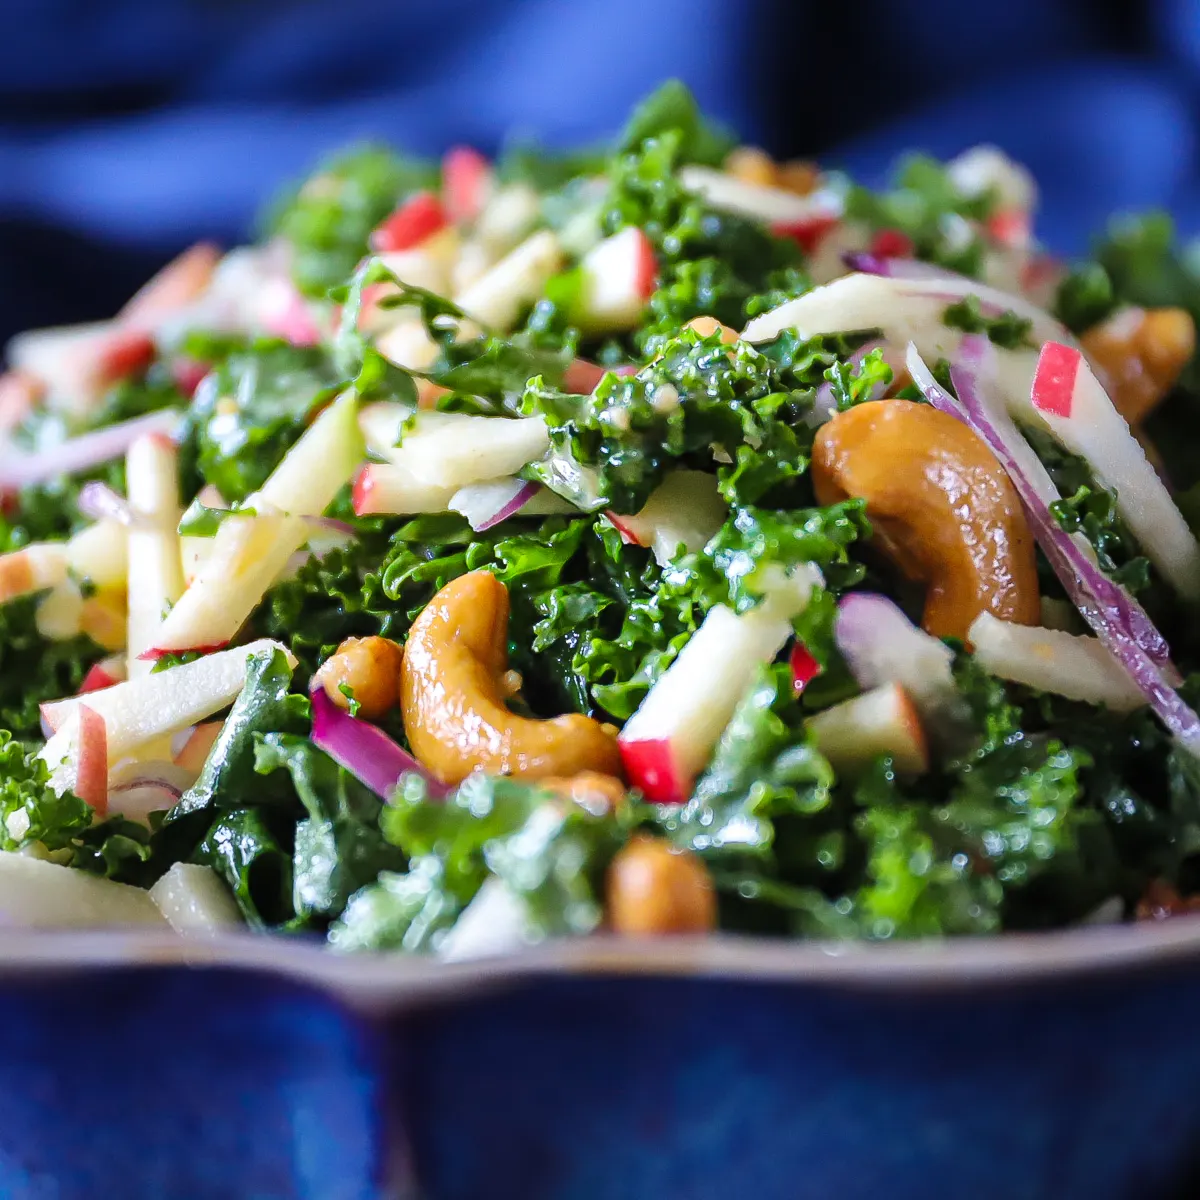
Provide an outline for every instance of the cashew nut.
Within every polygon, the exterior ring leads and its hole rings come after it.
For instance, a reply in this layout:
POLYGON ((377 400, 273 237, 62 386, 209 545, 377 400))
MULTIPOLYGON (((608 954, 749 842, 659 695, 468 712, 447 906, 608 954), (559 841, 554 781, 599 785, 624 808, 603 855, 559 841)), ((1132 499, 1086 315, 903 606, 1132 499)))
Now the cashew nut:
POLYGON ((621 771, 615 733, 587 716, 572 714, 541 721, 513 714, 504 704, 509 604, 506 587, 489 572, 478 570, 450 582, 435 596, 414 623, 405 646, 401 682, 401 698, 405 730, 412 751, 443 783, 456 784, 477 768, 489 774, 505 774, 531 779, 572 775, 589 770, 617 776, 621 771))
POLYGON ((607 876, 606 907, 610 926, 615 932, 636 935, 656 935, 708 931, 715 927, 717 915, 716 897, 707 869, 697 856, 685 850, 676 849, 660 838, 638 835, 629 841, 614 857, 607 876))
POLYGON ((378 636, 345 639, 316 672, 313 680, 320 683, 333 703, 344 709, 350 708, 350 700, 341 689, 345 687, 350 690, 362 716, 370 720, 375 720, 385 715, 398 701, 402 653, 394 641, 378 636))
POLYGON ((838 414, 818 431, 813 448, 812 472, 817 499, 825 505, 851 497, 863 497, 879 545, 905 574, 928 585, 922 623, 928 633, 964 639, 975 617, 986 610, 1001 619, 1031 626, 1039 622, 1039 602, 1034 546, 1020 502, 1007 476, 982 440, 964 424, 930 406, 895 399, 862 404, 838 414))
POLYGON ((1190 313, 1178 308, 1151 309, 1126 308, 1082 334, 1081 343, 1089 358, 1100 368, 1113 403, 1131 426, 1137 425, 1156 407, 1171 389, 1195 351, 1197 334, 1190 313))

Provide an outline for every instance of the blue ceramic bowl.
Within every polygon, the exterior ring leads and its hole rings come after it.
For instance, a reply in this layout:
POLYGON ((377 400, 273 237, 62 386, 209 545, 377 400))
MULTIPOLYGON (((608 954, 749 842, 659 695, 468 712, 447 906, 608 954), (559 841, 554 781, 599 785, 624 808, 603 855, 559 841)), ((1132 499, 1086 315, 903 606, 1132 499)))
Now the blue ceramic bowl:
POLYGON ((521 1200, 964 1199, 1200 1197, 1200 920, 1185 918, 1164 925, 941 945, 835 948, 721 939, 645 945, 600 940, 539 948, 512 959, 453 965, 388 958, 339 959, 315 947, 242 937, 201 944, 123 933, 0 936, 0 1196, 17 1200, 191 1200, 199 1198, 521 1200))

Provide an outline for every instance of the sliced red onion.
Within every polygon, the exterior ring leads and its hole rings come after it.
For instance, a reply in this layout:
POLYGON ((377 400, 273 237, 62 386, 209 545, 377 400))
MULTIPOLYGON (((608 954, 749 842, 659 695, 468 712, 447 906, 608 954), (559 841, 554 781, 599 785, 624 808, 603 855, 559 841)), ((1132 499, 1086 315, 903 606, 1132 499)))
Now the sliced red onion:
POLYGON ((80 491, 77 502, 78 509, 81 514, 94 520, 110 519, 126 526, 136 524, 137 518, 126 499, 108 485, 99 481, 89 481, 80 491))
POLYGON ((914 346, 910 346, 906 364, 915 382, 932 405, 969 425, 989 445, 1014 484, 1041 547, 1053 563, 1061 564, 1071 578, 1062 582, 1078 608, 1082 591, 1091 601, 1102 606, 1110 620, 1132 637, 1155 662, 1170 670, 1169 647, 1134 597, 1100 571, 1086 542, 1063 531, 1048 510, 1060 497, 1046 470, 1001 406, 990 403, 978 385, 975 363, 985 362, 991 351, 988 339, 967 335, 955 380, 961 390, 959 401, 938 385, 914 346))
POLYGON ((539 493, 540 485, 514 478, 463 487, 452 498, 454 509, 465 516, 472 529, 478 532, 488 530, 515 515, 539 493))
POLYGON ((311 741, 385 801, 390 798, 400 778, 407 773, 416 773, 425 778, 430 798, 441 799, 454 790, 436 779, 418 761, 375 725, 353 717, 330 700, 323 687, 318 685, 312 689, 310 696, 313 713, 311 741))
POLYGON ((853 271, 890 278, 922 280, 941 279, 954 280, 964 278, 944 268, 916 259, 888 256, 862 251, 851 251, 843 254, 843 263, 853 271))
POLYGON ((1163 677, 1162 670, 1143 642, 1162 649, 1161 665, 1168 665, 1165 640, 1132 598, 1110 581, 1055 522, 1042 496, 1023 470, 1009 443, 1002 437, 993 420, 996 413, 984 398, 973 369, 987 352, 977 341, 967 344, 964 359, 952 367, 952 377, 959 395, 958 402, 937 384, 914 346, 910 344, 907 360, 911 375, 924 395, 939 409, 965 422, 983 439, 1006 470, 1025 508, 1034 532, 1048 560, 1089 626, 1123 666, 1167 729, 1191 752, 1200 757, 1200 719, 1163 677))
POLYGON ((128 421, 112 425, 62 442, 31 454, 6 453, 0 456, 0 489, 15 489, 37 484, 62 476, 90 469, 123 455, 131 444, 140 437, 152 433, 175 435, 181 416, 176 410, 161 410, 128 421))
MULTIPOLYGON (((812 407, 805 415, 803 419, 810 428, 815 428, 831 419, 836 413, 836 404, 832 384, 826 380, 816 391, 812 407)), ((895 371, 895 364, 886 352, 889 348, 887 343, 878 338, 865 343, 851 354, 848 361, 857 366, 870 353, 876 349, 885 349, 885 358, 895 371)), ((877 387, 869 398, 875 400, 881 398, 887 388, 877 387)))

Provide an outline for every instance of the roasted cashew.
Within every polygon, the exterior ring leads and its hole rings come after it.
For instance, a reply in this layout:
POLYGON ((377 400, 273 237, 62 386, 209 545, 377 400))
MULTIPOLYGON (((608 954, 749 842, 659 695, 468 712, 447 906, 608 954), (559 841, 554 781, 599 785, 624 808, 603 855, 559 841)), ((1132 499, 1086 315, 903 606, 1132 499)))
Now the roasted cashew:
POLYGON ((489 572, 476 570, 449 583, 432 600, 412 626, 405 648, 401 680, 401 699, 406 737, 415 756, 444 783, 457 784, 474 770, 533 779, 574 775, 585 770, 620 775, 620 761, 615 734, 587 716, 572 714, 542 721, 514 715, 504 704, 509 604, 506 587, 489 572))
POLYGON ((346 688, 351 692, 359 713, 368 720, 379 720, 397 703, 402 659, 402 652, 395 642, 379 636, 362 638, 346 638, 316 672, 313 681, 321 684, 332 702, 343 709, 351 708, 351 700, 342 689, 346 688))
POLYGON ((928 633, 964 639, 974 619, 985 610, 1003 620, 1032 625, 1039 622, 1039 596, 1033 543, 1020 502, 1007 476, 982 440, 963 423, 927 405, 894 399, 862 404, 836 415, 816 433, 811 471, 817 498, 823 505, 854 497, 865 498, 876 541, 905 574, 928 585, 922 623, 928 633))
POLYGON ((700 858, 691 852, 673 847, 663 839, 637 834, 618 852, 609 867, 606 890, 606 909, 610 927, 614 932, 633 935, 660 935, 709 931, 715 927, 717 919, 716 895, 708 871, 700 858))
POLYGON ((1131 426, 1136 426, 1156 407, 1171 389, 1196 349, 1196 330, 1190 313, 1178 308, 1150 309, 1126 308, 1082 334, 1081 343, 1088 356, 1100 370, 1114 405, 1131 426))

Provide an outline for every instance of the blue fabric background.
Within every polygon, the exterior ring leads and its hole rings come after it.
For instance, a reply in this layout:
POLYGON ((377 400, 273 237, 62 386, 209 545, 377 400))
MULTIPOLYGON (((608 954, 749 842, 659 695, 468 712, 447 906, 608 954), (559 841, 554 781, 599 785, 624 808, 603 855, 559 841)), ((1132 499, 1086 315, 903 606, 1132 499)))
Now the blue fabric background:
POLYGON ((1163 205, 1176 213, 1185 232, 1200 232, 1200 175, 1196 155, 1200 75, 1200 0, 1008 0, 1001 4, 965 4, 957 0, 851 0, 832 6, 806 0, 167 0, 6 0, 0 51, 0 307, 0 328, 108 310, 155 264, 197 236, 243 237, 262 203, 332 146, 372 136, 431 153, 456 140, 491 149, 512 129, 559 145, 611 134, 636 99, 669 73, 688 80, 707 109, 779 152, 819 154, 876 180, 895 154, 910 147, 948 155, 982 138, 999 142, 1032 166, 1044 185, 1042 232, 1054 249, 1073 254, 1112 210, 1163 205), (82 286, 64 289, 62 271, 82 286))

